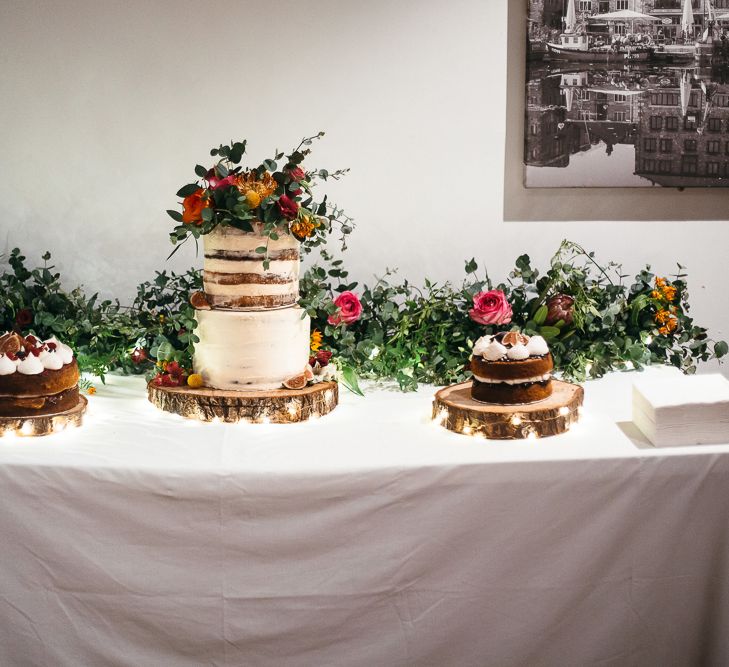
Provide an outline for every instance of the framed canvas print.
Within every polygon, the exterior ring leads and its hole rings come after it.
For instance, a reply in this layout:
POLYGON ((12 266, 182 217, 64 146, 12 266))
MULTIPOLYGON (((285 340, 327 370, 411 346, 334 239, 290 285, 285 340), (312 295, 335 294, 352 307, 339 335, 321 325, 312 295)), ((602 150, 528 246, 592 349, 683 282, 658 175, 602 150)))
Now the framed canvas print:
POLYGON ((527 0, 527 29, 524 146, 524 185, 528 188, 712 188, 729 186, 729 2, 725 0, 527 0))

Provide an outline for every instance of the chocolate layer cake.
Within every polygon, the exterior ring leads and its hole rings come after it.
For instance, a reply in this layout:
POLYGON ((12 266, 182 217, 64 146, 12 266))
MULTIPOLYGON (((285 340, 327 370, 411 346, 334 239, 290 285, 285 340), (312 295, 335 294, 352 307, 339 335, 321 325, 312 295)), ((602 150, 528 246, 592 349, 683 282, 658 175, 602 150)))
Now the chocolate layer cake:
POLYGON ((0 337, 0 417, 25 417, 52 414, 68 410, 76 406, 79 400, 78 384, 79 378, 78 366, 71 349, 54 338, 43 342, 32 335, 23 337, 15 333, 6 333, 0 337))
POLYGON ((471 365, 473 380, 471 392, 472 398, 480 402, 504 405, 512 405, 532 403, 543 400, 551 395, 553 361, 546 342, 541 336, 528 337, 516 332, 510 332, 480 338, 474 347, 471 365))

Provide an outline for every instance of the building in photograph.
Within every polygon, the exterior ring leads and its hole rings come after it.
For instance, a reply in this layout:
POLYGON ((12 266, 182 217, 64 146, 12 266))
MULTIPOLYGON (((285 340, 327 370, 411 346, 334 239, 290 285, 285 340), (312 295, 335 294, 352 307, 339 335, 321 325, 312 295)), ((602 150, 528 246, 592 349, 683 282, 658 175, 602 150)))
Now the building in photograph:
POLYGON ((649 180, 654 184, 666 187, 700 187, 727 186, 729 182, 729 85, 712 83, 702 85, 691 76, 677 70, 669 74, 663 74, 658 81, 653 83, 645 99, 640 118, 636 148, 636 164, 635 173, 649 180))

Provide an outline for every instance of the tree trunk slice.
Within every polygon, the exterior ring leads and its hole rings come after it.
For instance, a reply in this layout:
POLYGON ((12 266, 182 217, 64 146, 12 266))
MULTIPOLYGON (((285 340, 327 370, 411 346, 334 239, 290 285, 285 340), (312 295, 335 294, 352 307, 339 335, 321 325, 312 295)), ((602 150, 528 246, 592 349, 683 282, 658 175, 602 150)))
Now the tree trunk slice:
POLYGON ((14 434, 20 436, 43 436, 58 432, 70 427, 77 427, 82 425, 83 415, 87 407, 88 401, 84 396, 79 396, 79 400, 76 406, 68 410, 60 412, 35 416, 15 417, 0 417, 0 437, 6 434, 14 434))
POLYGON ((328 414, 338 405, 338 384, 334 382, 323 382, 298 390, 280 389, 265 391, 229 391, 206 388, 195 389, 180 387, 164 387, 156 386, 149 382, 148 387, 148 399, 159 409, 186 417, 203 421, 217 420, 230 423, 245 421, 259 423, 297 423, 328 414))
POLYGON ((471 381, 447 387, 438 391, 433 402, 433 419, 446 428, 455 432, 470 435, 481 435, 489 439, 523 439, 533 437, 546 437, 566 432, 579 418, 579 407, 583 404, 584 392, 581 386, 552 379, 553 392, 551 396, 541 401, 523 405, 501 405, 481 403, 471 398, 471 381))

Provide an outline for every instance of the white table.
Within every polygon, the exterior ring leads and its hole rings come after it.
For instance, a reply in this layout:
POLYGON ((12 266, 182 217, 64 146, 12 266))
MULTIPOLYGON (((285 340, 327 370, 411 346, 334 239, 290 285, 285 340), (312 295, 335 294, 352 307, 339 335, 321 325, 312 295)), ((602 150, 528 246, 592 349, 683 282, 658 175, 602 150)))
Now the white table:
MULTIPOLYGON (((377 388, 363 400, 343 391, 341 407, 318 422, 286 426, 201 424, 159 412, 147 403, 141 379, 113 378, 92 397, 84 428, 39 439, 0 439, 0 665, 101 665, 366 665, 491 665, 727 665, 729 659, 729 445, 655 450, 629 429, 631 374, 618 374, 587 385, 583 420, 568 434, 538 441, 496 442, 453 434, 430 422, 431 387, 409 395, 377 388)), ((670 382, 672 369, 655 369, 670 382)))

